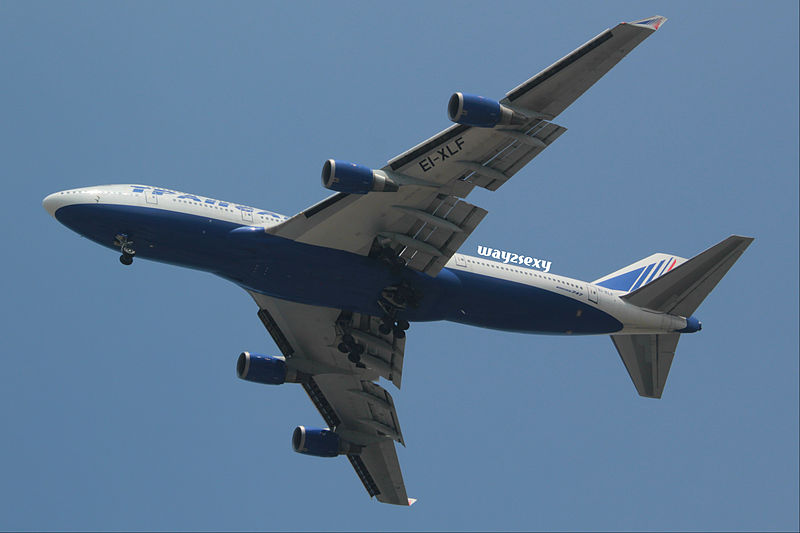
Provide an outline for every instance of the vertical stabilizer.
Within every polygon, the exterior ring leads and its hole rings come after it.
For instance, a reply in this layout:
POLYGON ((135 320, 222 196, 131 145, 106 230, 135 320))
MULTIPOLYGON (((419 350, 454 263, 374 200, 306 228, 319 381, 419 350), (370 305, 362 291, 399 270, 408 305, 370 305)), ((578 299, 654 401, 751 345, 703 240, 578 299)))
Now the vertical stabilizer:
POLYGON ((657 253, 616 271, 593 282, 595 284, 609 289, 627 292, 633 291, 669 272, 686 261, 686 259, 671 254, 657 253))

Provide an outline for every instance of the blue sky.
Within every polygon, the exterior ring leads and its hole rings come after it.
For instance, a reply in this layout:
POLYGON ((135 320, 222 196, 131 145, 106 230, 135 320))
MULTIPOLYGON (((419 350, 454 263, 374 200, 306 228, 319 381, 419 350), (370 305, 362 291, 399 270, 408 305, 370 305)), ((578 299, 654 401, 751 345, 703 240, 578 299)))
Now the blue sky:
POLYGON ((3 184, 3 355, 0 359, 0 530, 255 530, 798 530, 798 3, 776 2, 265 3, 145 2, 0 3, 1 146, 3 184), (503 333, 444 323, 413 324, 408 342, 402 392, 393 392, 408 447, 398 450, 409 494, 420 501, 409 510, 370 501, 346 460, 305 457, 290 451, 293 426, 323 423, 300 387, 271 387, 236 380, 233 365, 240 350, 277 354, 245 291, 210 275, 142 261, 123 269, 115 254, 71 233, 42 211, 41 198, 57 190, 93 184, 143 182, 258 206, 290 215, 328 195, 318 180, 322 162, 331 157, 376 166, 447 126, 445 103, 454 90, 498 97, 609 26, 658 13, 669 21, 556 120, 569 131, 498 192, 476 191, 469 199, 490 213, 460 251, 474 254, 478 243, 552 260, 552 272, 591 280, 659 250, 689 257, 733 233, 755 236, 755 242, 699 310, 703 332, 682 338, 662 401, 639 399, 608 337, 566 338, 503 333))

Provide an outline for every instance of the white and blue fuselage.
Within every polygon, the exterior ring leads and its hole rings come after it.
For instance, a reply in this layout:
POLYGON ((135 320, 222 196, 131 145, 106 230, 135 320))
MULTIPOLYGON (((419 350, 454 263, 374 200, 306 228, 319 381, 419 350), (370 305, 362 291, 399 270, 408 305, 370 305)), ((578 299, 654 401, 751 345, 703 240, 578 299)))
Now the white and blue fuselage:
POLYGON ((248 206, 151 186, 120 184, 65 190, 47 196, 42 205, 63 225, 103 246, 119 250, 118 235, 124 235, 135 244, 136 256, 213 273, 248 290, 291 301, 376 315, 382 314, 377 302, 383 288, 404 280, 424 295, 418 306, 405 309, 403 317, 410 321, 445 320, 506 331, 554 334, 618 334, 688 332, 686 318, 640 308, 620 298, 623 292, 549 273, 456 253, 435 278, 409 269, 391 269, 377 259, 335 249, 305 244, 270 234, 268 230, 288 220, 286 216, 248 206))

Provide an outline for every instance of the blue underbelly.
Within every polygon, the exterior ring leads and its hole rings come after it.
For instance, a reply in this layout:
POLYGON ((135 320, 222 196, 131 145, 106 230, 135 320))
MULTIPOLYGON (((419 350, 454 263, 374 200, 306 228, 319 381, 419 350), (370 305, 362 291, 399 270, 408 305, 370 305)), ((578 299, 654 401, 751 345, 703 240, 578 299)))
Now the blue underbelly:
POLYGON ((611 333, 622 329, 622 323, 608 314, 582 301, 537 287, 468 272, 453 270, 453 274, 458 284, 455 294, 458 308, 448 316, 447 320, 493 329, 520 332, 562 334, 590 334, 611 333))

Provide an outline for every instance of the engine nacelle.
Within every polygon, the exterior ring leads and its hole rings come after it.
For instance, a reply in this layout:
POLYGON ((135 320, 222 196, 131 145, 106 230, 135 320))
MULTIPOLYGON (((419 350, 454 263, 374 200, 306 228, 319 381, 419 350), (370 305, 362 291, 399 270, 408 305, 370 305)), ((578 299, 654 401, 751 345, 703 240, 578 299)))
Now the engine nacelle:
POLYGON ((242 379, 257 383, 277 385, 285 383, 287 381, 295 381, 295 372, 289 370, 284 359, 280 358, 246 352, 242 352, 238 358, 236 368, 237 376, 242 379))
POLYGON ((345 161, 329 159, 324 164, 321 176, 323 185, 327 188, 336 191, 357 194, 365 194, 369 192, 396 192, 400 186, 382 172, 373 170, 364 166, 345 161))
POLYGON ((452 95, 448 104, 448 115, 451 121, 465 125, 490 128, 499 125, 518 125, 523 124, 527 121, 527 117, 491 99, 480 96, 457 92, 452 95))
POLYGON ((309 428, 302 426, 297 426, 294 431, 292 437, 292 446, 295 452, 321 457, 335 457, 346 452, 346 447, 338 434, 329 429, 309 428))

